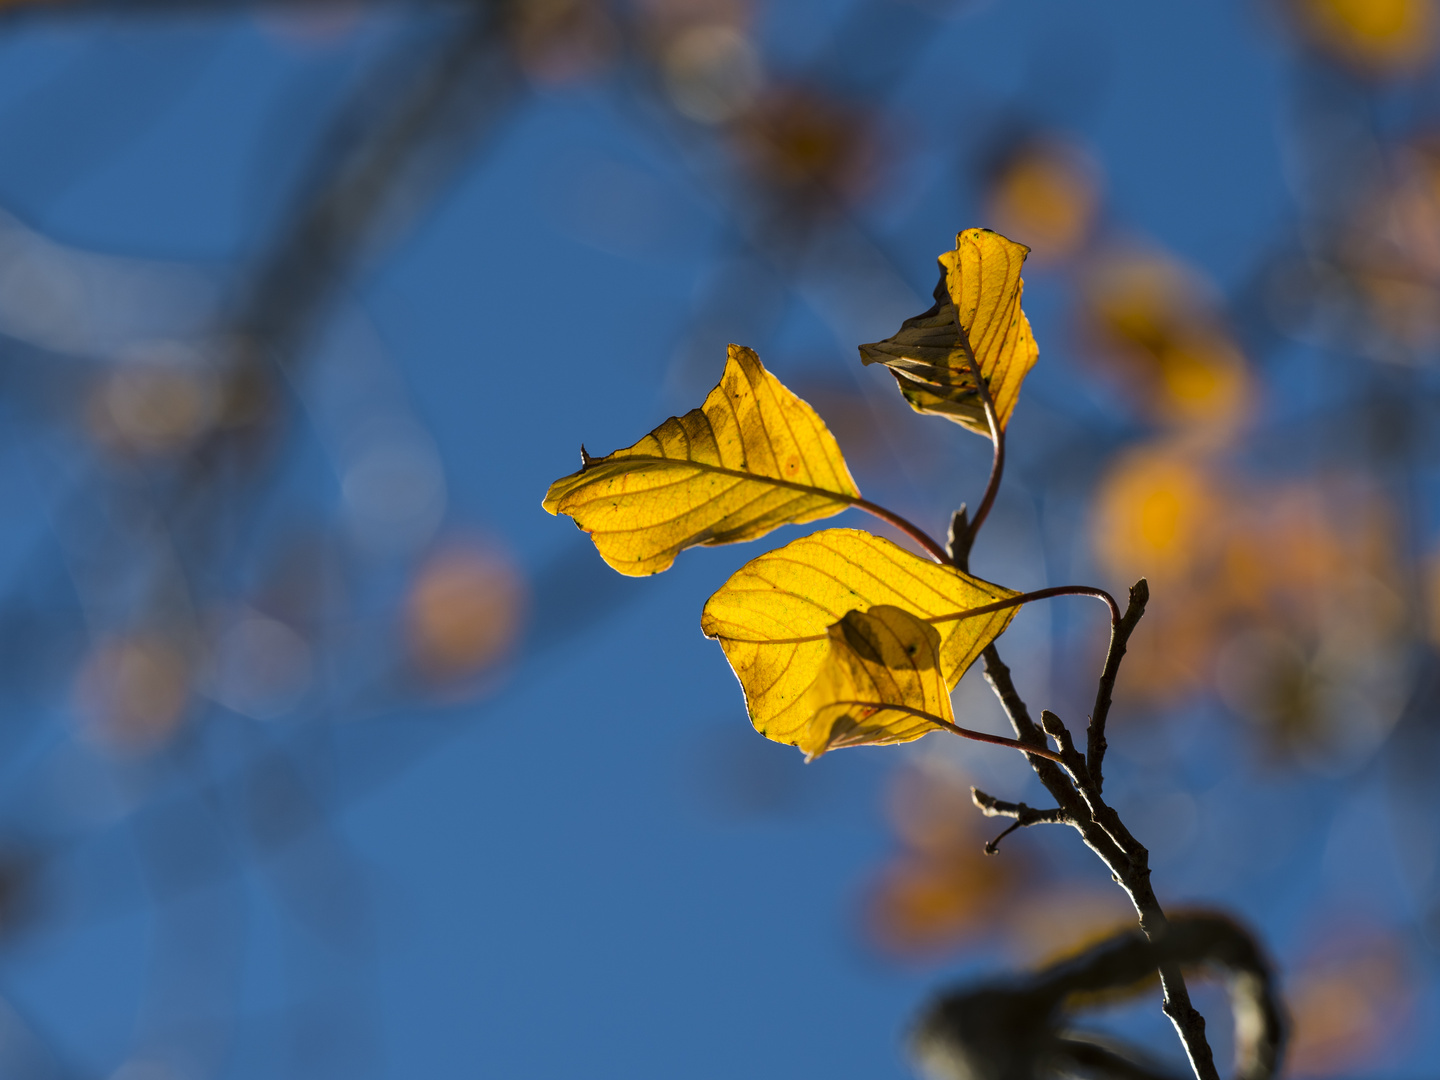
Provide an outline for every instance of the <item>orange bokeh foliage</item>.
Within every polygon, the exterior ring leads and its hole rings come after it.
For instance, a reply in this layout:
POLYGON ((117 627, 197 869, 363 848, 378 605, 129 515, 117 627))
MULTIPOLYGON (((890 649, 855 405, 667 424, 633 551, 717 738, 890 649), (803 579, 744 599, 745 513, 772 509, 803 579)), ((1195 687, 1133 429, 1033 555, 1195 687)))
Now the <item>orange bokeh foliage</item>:
POLYGON ((1088 352, 1113 375, 1117 386, 1149 417, 1163 424, 1186 427, 1194 436, 1222 442, 1242 424, 1253 400, 1254 386, 1244 356, 1223 323, 1210 289, 1197 273, 1166 254, 1140 247, 1116 246, 1088 258, 1080 273, 1081 286, 1078 322, 1088 352))
POLYGON ((427 681, 444 685, 467 679, 502 661, 515 645, 523 623, 527 595, 522 577, 508 556, 490 543, 464 542, 443 548, 424 563, 412 584, 405 608, 405 631, 409 655, 417 672, 427 681))
POLYGON ((1433 135, 1414 140, 1397 153, 1392 170, 1360 197, 1349 221, 1342 224, 1336 248, 1337 268, 1351 283, 1371 331, 1357 343, 1368 354, 1384 360, 1425 360, 1440 343, 1440 137, 1433 135))
POLYGON ((1029 262, 1039 265, 1060 262, 1078 254, 1091 235, 1101 203, 1101 174, 1093 158, 1075 143, 1055 137, 1044 137, 1027 141, 1003 157, 990 180, 987 218, 996 230, 1009 236, 1022 237, 1031 250, 1029 262))
POLYGON ((893 778, 886 809, 901 848, 878 872, 869 887, 864 920, 870 939, 887 953, 912 959, 941 954, 989 928, 1025 875, 1029 865, 1013 851, 1000 859, 984 855, 984 844, 1005 825, 984 819, 971 802, 969 787, 956 767, 939 759, 922 759, 919 764, 900 770, 893 778))
POLYGON ((164 743, 177 731, 190 704, 192 675, 189 657, 172 635, 151 631, 139 631, 104 638, 95 644, 75 679, 73 701, 85 737, 109 749, 122 752, 143 752, 164 743))
POLYGON ((1326 1077, 1346 1074, 1365 1067, 1403 1036, 1414 1008, 1417 986, 1405 944, 1388 931, 1365 927, 1342 927, 1304 963, 1289 981, 1286 994, 1293 1026, 1286 1073, 1296 1077, 1326 1077))
MULTIPOLYGON (((1122 580, 1150 577, 1154 599, 1147 613, 1148 631, 1131 642, 1135 660, 1127 669, 1127 689, 1152 701, 1169 704, 1192 693, 1215 689, 1238 713, 1259 724, 1281 743, 1347 741, 1346 733, 1324 727, 1345 720, 1334 713, 1349 694, 1390 672, 1404 649, 1413 614, 1404 600, 1398 537, 1385 500, 1364 478, 1340 476, 1289 482, 1247 481, 1215 459, 1179 442, 1142 447, 1119 459, 1101 483, 1093 521, 1094 550, 1106 572, 1122 580)), ((1381 687, 1367 695, 1373 705, 1386 697, 1381 687)))
POLYGON ((1296 28, 1304 39, 1322 54, 1364 75, 1377 76, 1395 76, 1413 72, 1434 57, 1436 46, 1437 14, 1434 0, 1290 0, 1289 10, 1296 28))

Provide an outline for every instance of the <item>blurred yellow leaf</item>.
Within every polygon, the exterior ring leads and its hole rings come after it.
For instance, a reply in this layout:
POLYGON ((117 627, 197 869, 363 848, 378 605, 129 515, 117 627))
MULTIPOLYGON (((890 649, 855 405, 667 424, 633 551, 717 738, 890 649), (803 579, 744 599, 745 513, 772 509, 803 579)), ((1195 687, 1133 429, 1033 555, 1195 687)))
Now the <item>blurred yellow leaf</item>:
POLYGON ((100 445, 115 453, 140 457, 172 454, 187 449, 220 419, 223 386, 201 356, 175 343, 156 343, 131 352, 96 385, 87 406, 87 427, 100 445))
POLYGON ((1226 507, 1225 495, 1211 469, 1179 447, 1152 444, 1116 457, 1101 481, 1093 504, 1094 546, 1105 570, 1118 577, 1139 574, 1169 582, 1191 571, 1210 556, 1226 507))
POLYGON ((702 619, 702 632, 719 640, 744 690, 751 721, 760 733, 775 741, 801 746, 813 712, 806 698, 822 672, 831 651, 830 628, 848 612, 892 604, 936 623, 938 667, 946 688, 951 690, 981 651, 1004 630, 1015 613, 1013 607, 968 619, 939 619, 1019 595, 917 556, 882 538, 857 530, 830 528, 753 559, 733 575, 707 602, 702 619))
POLYGON ((1097 360, 1112 371, 1118 389, 1156 419, 1187 432, 1190 436, 1223 446, 1251 411, 1255 392, 1244 355, 1226 327, 1213 289, 1191 268, 1163 252, 1137 247, 1113 247, 1088 259, 1081 273, 1079 324, 1097 360))
POLYGON ((812 715, 795 744, 812 760, 829 750, 849 746, 908 742, 953 721, 952 704, 939 667, 940 633, 934 626, 894 605, 877 605, 866 611, 852 610, 828 629, 829 654, 818 679, 811 685, 803 708, 812 715))
POLYGON ((1098 165, 1082 148, 1062 138, 1050 136, 1026 141, 1009 154, 992 177, 988 200, 988 215, 1004 232, 1026 236, 1032 248, 1031 257, 1047 263, 1066 260, 1082 248, 1091 233, 1100 203, 1100 181, 1098 165))
POLYGON ((1417 985, 1406 945, 1391 931, 1379 927, 1343 923, 1330 929, 1333 936, 1293 974, 1286 994, 1294 1026, 1287 1055, 1287 1074, 1299 1077, 1339 1076, 1361 1068, 1402 1039, 1415 1011, 1417 985))
POLYGON ((591 535, 603 559, 621 573, 638 577, 666 570, 680 550, 700 544, 713 545, 755 539, 784 524, 813 521, 839 512, 861 499, 836 442, 815 411, 764 369, 754 351, 732 344, 722 379, 700 408, 669 419, 632 447, 597 459, 586 457, 582 470, 552 483, 543 504, 547 512, 566 514, 591 535))
POLYGON ((1023 379, 1038 358, 1038 347, 1021 307, 1023 287, 1020 270, 1030 249, 987 229, 970 229, 957 235, 956 249, 940 256, 941 276, 934 293, 935 303, 929 310, 904 322, 898 333, 884 341, 860 346, 863 363, 883 363, 890 368, 907 400, 918 412, 942 415, 980 434, 990 434, 974 375, 975 360, 989 387, 1000 427, 1004 429, 1014 408, 1023 379))
POLYGON ((967 777, 946 757, 930 754, 910 761, 890 778, 887 811, 901 849, 879 869, 866 890, 865 925, 869 939, 887 953, 911 960, 939 958, 961 942, 982 932, 993 936, 997 920, 1004 918, 1019 901, 1016 888, 1028 876, 1030 855, 1022 844, 997 859, 984 854, 984 844, 995 831, 988 820, 975 812, 967 777))
POLYGON ((87 736, 113 750, 138 752, 153 749, 168 739, 180 726, 191 700, 191 670, 189 658, 174 637, 156 632, 141 631, 105 638, 97 644, 80 669, 75 686, 75 704, 87 736))
POLYGON ((1415 69, 1434 56, 1437 24, 1435 0, 1292 0, 1292 7, 1303 31, 1317 47, 1341 61, 1370 74, 1396 74, 1415 69))
POLYGON ((406 599, 405 626, 409 654, 418 671, 432 681, 443 683, 470 677, 498 662, 513 648, 523 620, 526 597, 523 579, 508 556, 492 545, 473 543, 453 545, 430 558, 421 568, 406 599))

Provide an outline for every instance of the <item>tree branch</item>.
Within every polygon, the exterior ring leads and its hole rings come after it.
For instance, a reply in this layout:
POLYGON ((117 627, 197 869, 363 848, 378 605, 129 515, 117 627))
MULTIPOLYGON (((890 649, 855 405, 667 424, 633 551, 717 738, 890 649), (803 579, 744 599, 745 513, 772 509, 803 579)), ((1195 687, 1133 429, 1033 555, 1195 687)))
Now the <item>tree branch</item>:
MULTIPOLYGON (((1066 727, 1057 715, 1047 710, 1041 714, 1044 729, 1055 741, 1065 766, 1090 813, 1089 820, 1100 827, 1120 852, 1122 860, 1105 860, 1115 880, 1125 890, 1136 910, 1141 931, 1152 944, 1161 941, 1170 925, 1151 887, 1147 849, 1137 841, 1120 820, 1118 814, 1104 802, 1091 777, 1084 758, 1075 748, 1066 727)), ((1205 1018, 1193 1007, 1180 965, 1173 961, 1160 964, 1162 1010, 1175 1028, 1198 1080, 1220 1080, 1205 1033, 1205 1018)))
MULTIPOLYGON (((1134 905, 1142 934, 1153 943, 1165 937, 1169 924, 1151 886, 1147 849, 1130 834, 1112 808, 1105 804, 1093 782, 1084 757, 1076 750, 1066 728, 1055 713, 1041 714, 1047 730, 1056 741, 1065 769, 1032 753, 1027 756, 1034 770, 1087 845, 1099 856, 1134 905)), ((1204 1018, 1192 1005, 1181 969, 1175 962, 1161 964, 1162 1011, 1171 1020, 1198 1080, 1220 1080, 1206 1036, 1204 1018)), ((1044 742, 993 643, 984 651, 985 674, 1011 722, 1019 742, 1032 746, 1044 742)), ((1131 611, 1137 607, 1132 595, 1131 611)))
POLYGON ((1143 578, 1130 588, 1127 610, 1112 626, 1110 643, 1098 685, 1095 705, 1087 729, 1087 765, 1097 793, 1103 789, 1103 759, 1108 746, 1105 734, 1105 725, 1111 705, 1113 692, 1120 664, 1126 652, 1129 639, 1145 610, 1149 597, 1148 582, 1143 578))
POLYGON ((959 322, 959 312, 956 308, 956 328, 971 370, 976 380, 977 389, 985 414, 993 447, 992 466, 985 490, 973 520, 969 524, 965 547, 967 552, 971 548, 995 501, 1003 475, 1005 460, 1005 432, 1000 425, 988 384, 982 375, 979 363, 970 346, 968 335, 959 322))
POLYGON ((1038 824, 1072 824, 1071 818, 1061 808, 1039 809, 1030 807, 1023 803, 1010 803, 999 800, 972 787, 972 801, 988 817, 999 816, 1013 818, 1014 823, 985 845, 984 850, 987 855, 998 854, 998 845, 1007 836, 1018 829, 1038 824))

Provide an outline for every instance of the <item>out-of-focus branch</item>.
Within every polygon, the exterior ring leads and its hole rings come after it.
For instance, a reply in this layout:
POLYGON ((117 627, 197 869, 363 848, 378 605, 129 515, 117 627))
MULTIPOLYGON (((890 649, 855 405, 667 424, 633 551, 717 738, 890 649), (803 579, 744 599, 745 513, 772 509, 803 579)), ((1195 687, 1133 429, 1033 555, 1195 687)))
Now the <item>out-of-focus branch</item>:
MULTIPOLYGON (((266 8, 270 10, 291 8, 306 11, 354 12, 356 5, 354 0, 7 0, 0 12, 0 20, 27 16, 47 19, 120 15, 190 15, 221 14, 238 10, 266 8)), ((366 6, 371 9, 446 8, 460 9, 474 7, 473 0, 367 0, 366 6)))
POLYGON ((1212 969, 1225 976, 1237 1021, 1235 1080, 1268 1080, 1276 1074, 1285 1028, 1270 968, 1253 937, 1235 921, 1214 912, 1175 915, 1163 933, 1151 938, 1135 930, 1122 931, 1078 955, 1027 976, 984 984, 940 996, 918 1023, 911 1045, 923 1069, 936 1080, 1036 1080, 1084 1066, 1084 1074, 1123 1080, 1169 1080, 1170 1074, 1149 1064, 1129 1048, 1078 1037, 1070 1028, 1071 1014, 1083 998, 1099 994, 1131 996, 1151 986, 1156 968, 1212 969))
POLYGON ((456 9, 465 13, 458 26, 446 26, 396 63, 395 70, 362 87, 322 144, 308 185, 309 195, 278 231, 280 242, 260 267, 236 324, 241 332, 263 336, 272 348, 297 347, 356 258, 369 246, 398 231, 423 207, 481 135, 514 102, 521 86, 504 33, 504 4, 496 0, 484 0, 456 9))

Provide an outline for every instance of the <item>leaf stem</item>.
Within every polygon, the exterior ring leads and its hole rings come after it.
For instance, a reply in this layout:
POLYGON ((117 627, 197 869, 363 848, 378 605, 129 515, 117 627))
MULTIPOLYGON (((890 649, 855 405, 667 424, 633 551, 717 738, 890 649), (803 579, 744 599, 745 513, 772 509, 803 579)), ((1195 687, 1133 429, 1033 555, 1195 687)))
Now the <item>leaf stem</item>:
MULTIPOLYGON (((868 709, 898 712, 924 720, 963 738, 1018 750, 1045 758, 1063 765, 1063 759, 1058 753, 1003 736, 994 735, 965 728, 927 712, 904 705, 862 700, 835 700, 826 703, 827 706, 856 706, 868 709)), ((825 749, 840 748, 846 744, 842 740, 829 745, 825 749)))
POLYGON ((1062 760, 1059 755, 1048 750, 1040 748, 1003 736, 998 736, 972 730, 944 721, 939 721, 940 726, 954 734, 972 740, 1015 749, 1029 755, 1036 755, 1058 763, 1062 760))
POLYGON ((992 394, 959 316, 959 307, 955 306, 955 324, 958 337, 963 346, 968 365, 975 379, 977 391, 984 411, 993 447, 992 467, 983 496, 966 534, 964 547, 967 555, 974 542, 994 503, 1003 477, 1005 458, 1005 432, 1000 426, 992 394))
POLYGON ((938 563, 949 564, 951 560, 944 547, 937 542, 920 528, 901 516, 867 499, 860 498, 852 501, 851 505, 868 513, 894 526, 915 541, 938 563))
MULTIPOLYGON (((918 616, 922 621, 932 624, 960 621, 1024 605, 1029 602, 1063 596, 1087 596, 1102 599, 1112 611, 1112 626, 1120 619, 1118 606, 1113 597, 1104 590, 1087 586, 1066 585, 1047 588, 1017 595, 985 605, 937 616, 918 616)), ((827 633, 812 634, 790 638, 742 638, 716 632, 718 636, 730 641, 760 644, 800 644, 824 640, 828 637, 827 633)))
POLYGON ((1000 428, 988 386, 982 378, 978 383, 982 387, 981 396, 991 433, 993 447, 992 466, 987 485, 968 532, 968 545, 972 546, 995 501, 1003 475, 1005 460, 1006 443, 1004 430, 1000 428))
POLYGON ((927 618, 923 620, 933 624, 943 622, 958 621, 1022 605, 1034 601, 1064 596, 1087 596, 1099 599, 1106 603, 1110 611, 1112 628, 1123 620, 1118 604, 1112 595, 1102 589, 1086 586, 1068 585, 1051 587, 1024 593, 990 604, 951 614, 927 618))

